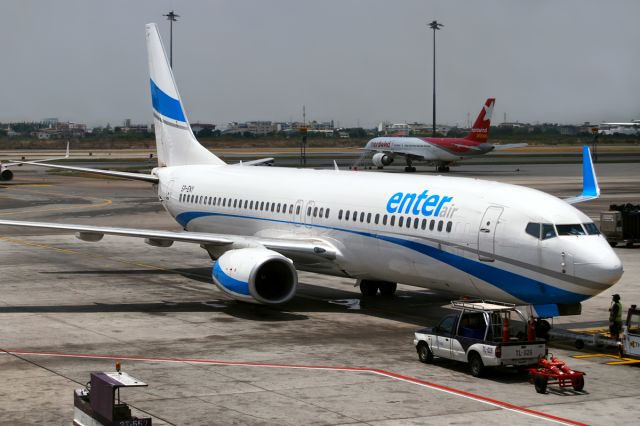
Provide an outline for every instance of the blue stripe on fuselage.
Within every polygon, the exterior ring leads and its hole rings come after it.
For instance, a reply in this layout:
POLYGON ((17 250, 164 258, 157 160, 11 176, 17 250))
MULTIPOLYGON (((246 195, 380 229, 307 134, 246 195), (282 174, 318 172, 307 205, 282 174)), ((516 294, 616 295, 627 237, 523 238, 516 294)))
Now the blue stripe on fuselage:
POLYGON ((164 116, 173 119, 177 121, 186 122, 183 110, 179 100, 172 97, 165 93, 157 86, 153 80, 150 80, 150 84, 152 100, 152 104, 155 111, 164 116))
POLYGON ((344 232, 377 239, 408 248, 442 262, 482 280, 487 282, 521 300, 531 304, 562 303, 570 304, 580 302, 589 296, 564 290, 531 278, 498 268, 489 264, 480 262, 447 252, 432 246, 419 242, 396 237, 348 229, 291 221, 212 212, 185 212, 176 216, 176 220, 185 228, 190 221, 201 217, 216 216, 256 220, 288 224, 309 226, 319 228, 344 232))

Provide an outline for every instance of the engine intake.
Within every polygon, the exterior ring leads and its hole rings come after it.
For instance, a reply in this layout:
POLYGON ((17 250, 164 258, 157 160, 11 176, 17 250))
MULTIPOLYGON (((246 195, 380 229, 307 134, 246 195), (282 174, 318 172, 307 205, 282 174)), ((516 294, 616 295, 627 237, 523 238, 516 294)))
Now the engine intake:
POLYGON ((291 260, 272 250, 261 248, 246 248, 227 251, 218 258, 213 268, 212 275, 215 284, 222 290, 235 299, 247 302, 276 305, 287 302, 294 296, 297 288, 297 272, 291 260))
POLYGON ((391 156, 380 152, 373 155, 372 160, 373 164, 378 167, 381 167, 389 165, 394 162, 394 158, 391 156))
POLYGON ((7 169, 5 169, 1 171, 0 176, 0 181, 11 181, 13 177, 13 172, 7 169))

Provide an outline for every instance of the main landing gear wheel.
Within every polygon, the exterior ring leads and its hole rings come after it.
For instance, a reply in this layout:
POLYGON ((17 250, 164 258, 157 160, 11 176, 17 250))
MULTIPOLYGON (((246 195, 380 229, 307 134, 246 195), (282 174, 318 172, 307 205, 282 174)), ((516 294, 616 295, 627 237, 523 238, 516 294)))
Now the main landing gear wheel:
POLYGON ((372 297, 376 296, 377 292, 378 292, 379 284, 377 281, 365 280, 361 280, 359 285, 360 289, 361 292, 364 297, 372 297))
POLYGON ((450 170, 449 166, 438 166, 437 169, 438 172, 449 172, 450 170))
POLYGON ((394 296, 395 293, 397 288, 397 283, 389 282, 380 282, 379 286, 380 294, 383 296, 390 297, 394 296))
POLYGON ((412 166, 406 166, 405 168, 405 172, 416 172, 416 168, 412 166))

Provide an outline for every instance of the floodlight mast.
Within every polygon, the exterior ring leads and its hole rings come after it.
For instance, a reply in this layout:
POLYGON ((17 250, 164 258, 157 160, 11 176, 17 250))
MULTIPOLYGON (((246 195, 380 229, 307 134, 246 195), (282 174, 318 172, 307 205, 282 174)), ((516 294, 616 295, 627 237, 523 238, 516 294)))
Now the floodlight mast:
POLYGON ((435 20, 427 24, 433 31, 433 105, 432 109, 433 115, 432 136, 436 136, 436 34, 436 30, 441 29, 444 25, 435 20))
POLYGON ((177 19, 180 15, 175 14, 173 10, 167 14, 162 15, 165 16, 170 22, 170 67, 173 68, 172 63, 172 32, 173 22, 177 22, 177 19))

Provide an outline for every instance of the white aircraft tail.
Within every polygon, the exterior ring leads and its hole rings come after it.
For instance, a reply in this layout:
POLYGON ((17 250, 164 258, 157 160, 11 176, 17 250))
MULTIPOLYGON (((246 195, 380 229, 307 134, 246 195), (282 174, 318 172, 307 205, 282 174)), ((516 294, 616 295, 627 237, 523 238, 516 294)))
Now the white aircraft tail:
POLYGON ((202 164, 221 165, 226 163, 210 152, 197 141, 191 129, 175 83, 174 77, 165 52, 156 24, 152 23, 145 25, 151 90, 158 161, 159 167, 202 164))

